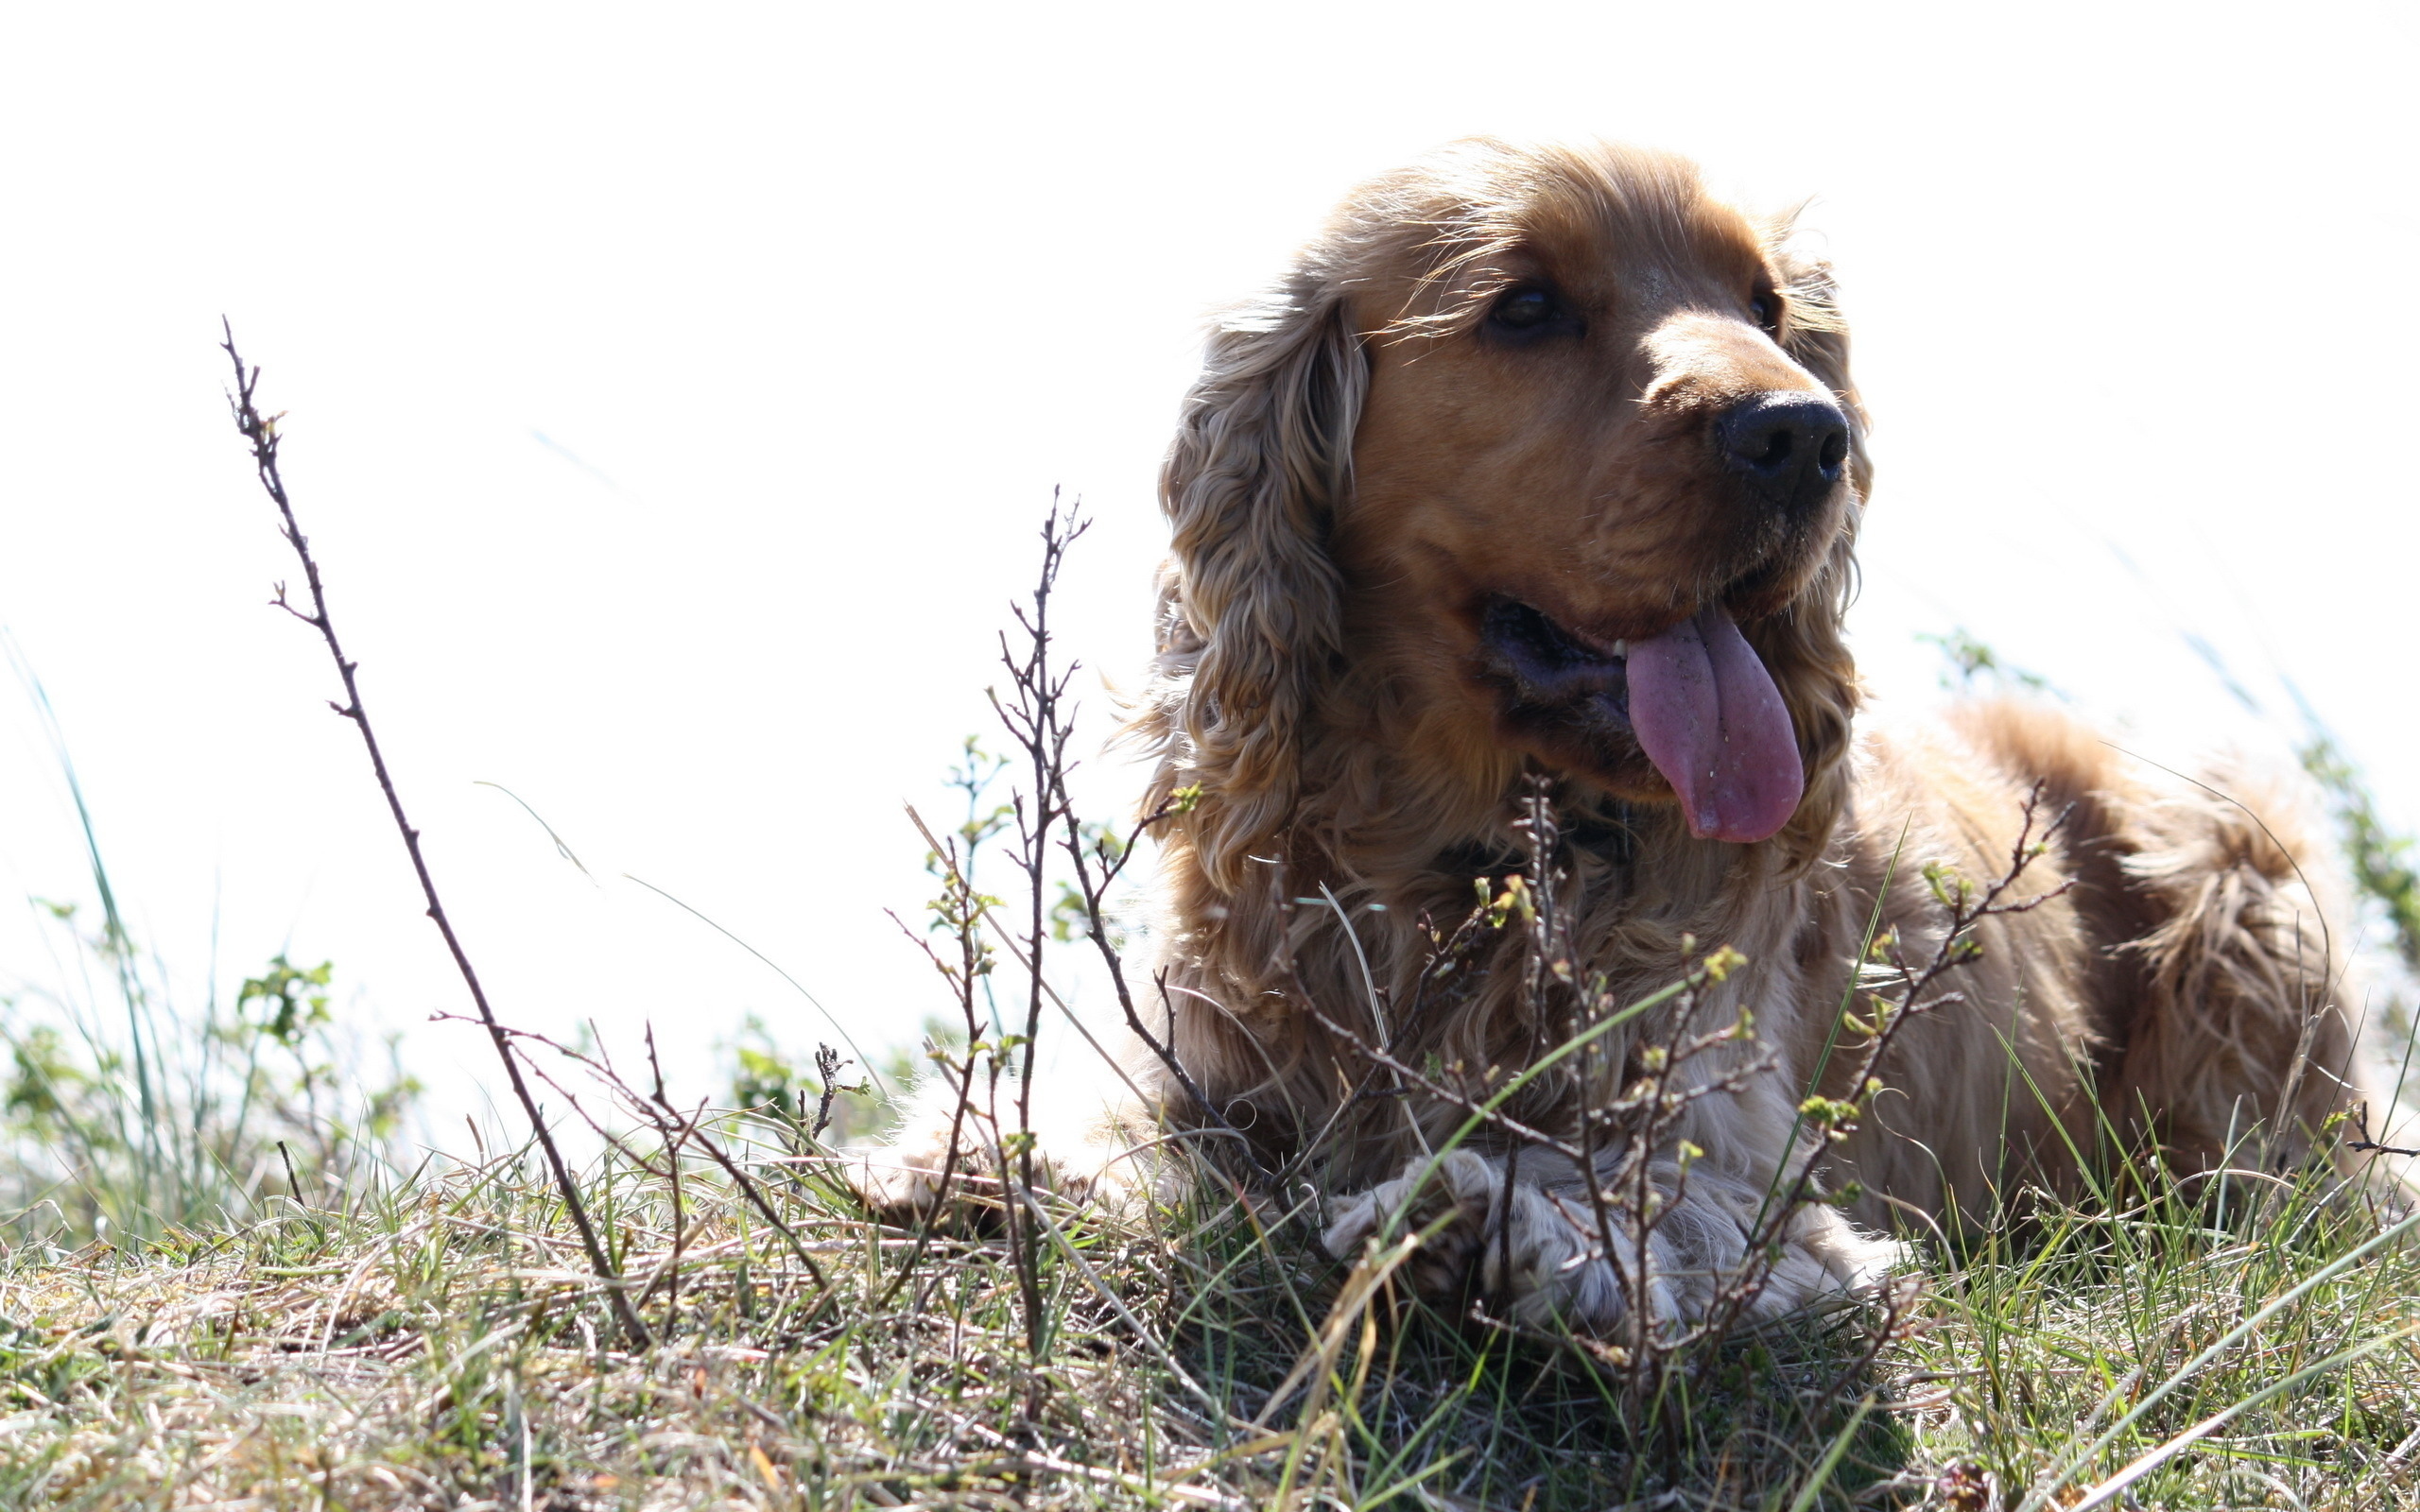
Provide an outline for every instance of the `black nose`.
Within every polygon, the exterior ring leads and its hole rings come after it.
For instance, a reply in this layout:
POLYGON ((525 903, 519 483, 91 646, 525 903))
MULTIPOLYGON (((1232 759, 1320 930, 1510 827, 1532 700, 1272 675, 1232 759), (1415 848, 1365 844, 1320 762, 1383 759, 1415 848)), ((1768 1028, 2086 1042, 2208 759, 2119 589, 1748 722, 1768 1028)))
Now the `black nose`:
POLYGON ((1751 395, 1720 413, 1714 423, 1714 438, 1723 463, 1770 503, 1786 507, 1811 503, 1824 495, 1841 476, 1849 443, 1848 420, 1840 406, 1822 394, 1803 391, 1778 391, 1751 395))

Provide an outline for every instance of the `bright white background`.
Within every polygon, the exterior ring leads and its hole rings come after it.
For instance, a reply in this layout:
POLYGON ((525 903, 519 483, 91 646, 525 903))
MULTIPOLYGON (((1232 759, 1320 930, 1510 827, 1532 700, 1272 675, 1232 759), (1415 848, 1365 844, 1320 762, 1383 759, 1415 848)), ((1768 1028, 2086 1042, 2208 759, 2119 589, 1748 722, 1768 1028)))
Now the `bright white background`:
MULTIPOLYGON (((2414 549, 2411 24, 2397 7, 1673 5, 1636 6, 15 7, 0 28, 0 616, 49 689, 137 924, 180 972, 239 975, 277 950, 337 962, 350 1013, 402 1029, 451 1126, 487 1074, 481 1042, 425 1015, 462 1006, 311 635, 262 605, 290 566, 222 407, 222 311, 288 418, 288 473, 431 859, 507 1016, 560 1031, 591 1015, 620 1043, 651 1017, 698 1093, 745 1011, 809 1046, 821 1027, 772 972, 621 874, 674 891, 783 963, 867 1041, 901 1040, 942 1000, 882 911, 925 896, 902 799, 931 805, 959 736, 985 726, 993 642, 1054 485, 1080 491, 1100 522, 1072 569, 1068 643, 1116 679, 1139 665, 1159 529, 1150 483, 1206 310, 1260 282, 1353 180, 1461 133, 1597 133, 1679 146, 1771 203, 1809 197, 1843 275, 1880 459, 1857 642, 1902 709, 1931 697, 1939 657, 1913 636, 1962 625, 2162 754, 2255 737, 2184 637, 2204 634, 2264 689, 2290 672, 2369 766, 2402 826, 2420 821, 2408 608, 2414 549), (588 882, 484 780, 542 812, 602 882, 588 882)), ((89 897, 63 785, 26 701, 0 687, 0 896, 89 897)), ((0 927, 0 978, 49 971, 16 916, 0 927)))

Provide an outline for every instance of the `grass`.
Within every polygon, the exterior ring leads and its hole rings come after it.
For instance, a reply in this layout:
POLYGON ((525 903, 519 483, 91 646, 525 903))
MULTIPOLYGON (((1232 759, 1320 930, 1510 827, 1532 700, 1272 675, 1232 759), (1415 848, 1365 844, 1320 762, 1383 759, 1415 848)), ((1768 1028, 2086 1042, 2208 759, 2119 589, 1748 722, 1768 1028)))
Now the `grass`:
POLYGON ((196 1004, 180 991, 177 973, 131 930, 101 847, 77 770, 42 684, 10 640, 0 642, 51 747, 77 818, 93 903, 28 900, 48 967, 38 974, 0 976, 0 1132, 9 1145, 0 1163, 0 1243, 45 1246, 109 1233, 136 1237, 259 1211, 270 1193, 326 1197, 371 1180, 412 1111, 421 1088, 395 1062, 389 1039, 383 1067, 334 1015, 333 964, 297 965, 283 953, 222 991, 215 961, 196 1004))
POLYGON ((1625 1397, 1626 1374, 1585 1348, 1398 1312, 1367 1265, 1349 1274, 1224 1196, 1118 1217, 1062 1209, 1041 1263, 1044 1349, 1029 1350, 1018 1271, 1000 1243, 937 1242, 885 1307, 912 1243, 866 1220, 826 1165, 761 1125, 751 1162, 819 1263, 821 1282, 715 1169, 683 1170, 678 1233, 671 1183, 623 1159, 589 1168, 582 1191, 658 1343, 627 1351, 544 1169, 527 1151, 401 1179, 339 1210, 282 1201, 261 1220, 60 1254, 21 1247, 0 1268, 0 1503, 127 1509, 235 1500, 261 1506, 420 1506, 1665 1507, 2019 1506, 2070 1507, 2132 1472, 2112 1505, 2420 1506, 2419 1247, 2317 1177, 2239 1189, 2232 1215, 2172 1189, 2123 1214, 2047 1207, 2023 1239, 1927 1258, 1924 1291, 1869 1364, 1870 1317, 1854 1312, 1736 1337, 1654 1403, 1625 1397))
MULTIPOLYGON (((1409 1308, 1388 1282, 1408 1243, 1340 1266, 1285 1214, 1246 1203, 1206 1171, 1186 1199, 1114 1213, 1042 1198, 1034 1243, 906 1232, 870 1220, 815 1126, 834 1107, 760 1029, 738 1045, 735 1094, 754 1108, 687 1124, 610 1088, 635 1118, 579 1176, 579 1194, 651 1343, 634 1349, 534 1148, 268 1193, 68 1247, 64 1229, 22 1241, 0 1263, 0 1505, 132 1508, 229 1502, 266 1507, 823 1507, 1758 1508, 2083 1506, 2102 1487, 2119 1506, 2420 1506, 2419 1251, 2396 1221, 2321 1172, 2184 1187, 2138 1170, 2126 1210, 2034 1202, 2027 1223, 1919 1255, 1921 1288, 1711 1342, 1644 1397, 1619 1349, 1409 1308)), ((288 973, 257 1018, 308 1016, 310 982, 288 973)), ((944 1074, 986 1052, 935 1033, 944 1074)))

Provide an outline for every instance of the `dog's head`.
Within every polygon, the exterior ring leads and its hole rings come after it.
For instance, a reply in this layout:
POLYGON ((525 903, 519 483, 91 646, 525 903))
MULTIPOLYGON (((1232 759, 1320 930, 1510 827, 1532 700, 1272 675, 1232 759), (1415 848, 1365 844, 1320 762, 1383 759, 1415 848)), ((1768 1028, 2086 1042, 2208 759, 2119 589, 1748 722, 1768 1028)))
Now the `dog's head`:
POLYGON ((1191 669, 1180 718, 1188 765, 1219 807, 1195 835, 1214 877, 1288 819, 1315 709, 1340 688, 1386 689, 1419 756, 1485 775, 1530 758, 1633 804, 1667 806, 1701 839, 1781 842, 1803 858, 1820 846, 1836 815, 1856 679, 1839 630, 1866 472, 1858 408, 1826 270, 1786 247, 1787 224, 1754 219, 1710 198, 1685 162, 1616 147, 1520 149, 1487 142, 1464 144, 1356 192, 1271 299, 1221 323, 1163 478, 1175 532, 1167 648, 1191 669))

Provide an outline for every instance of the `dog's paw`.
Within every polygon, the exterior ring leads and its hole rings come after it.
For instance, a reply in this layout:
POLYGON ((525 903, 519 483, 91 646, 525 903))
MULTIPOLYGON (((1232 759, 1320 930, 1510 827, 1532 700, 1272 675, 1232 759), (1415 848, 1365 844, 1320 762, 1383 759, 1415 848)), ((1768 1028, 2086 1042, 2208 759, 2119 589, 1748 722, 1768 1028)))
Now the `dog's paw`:
POLYGON ((971 1118, 954 1129, 951 1121, 911 1123, 887 1143, 848 1150, 847 1178, 873 1218, 901 1228, 947 1214, 979 1226, 996 1217, 1002 1192, 996 1161, 984 1142, 972 1136, 971 1118))
POLYGON ((1420 1246, 1405 1265, 1413 1293, 1430 1301, 1456 1303, 1468 1292, 1479 1250, 1494 1228, 1494 1206, 1501 1188, 1500 1178, 1484 1159, 1471 1152, 1456 1150, 1433 1163, 1418 1157, 1407 1164, 1403 1176, 1340 1201, 1322 1241, 1331 1257, 1350 1260, 1382 1230, 1390 1237, 1409 1233, 1421 1235, 1420 1246))
MULTIPOLYGON (((1515 1183, 1508 1194, 1500 1169, 1480 1156, 1458 1149, 1435 1160, 1414 1158, 1397 1178, 1342 1200, 1322 1239, 1329 1254, 1340 1259, 1353 1258, 1375 1236, 1418 1235, 1419 1244, 1401 1270, 1414 1295, 1453 1312, 1483 1297, 1525 1322, 1543 1324, 1558 1318, 1575 1327, 1601 1331, 1616 1325, 1627 1308, 1615 1268, 1605 1264, 1583 1202, 1575 1205, 1530 1184, 1515 1183)), ((1650 1311, 1661 1311, 1668 1299, 1653 1289, 1650 1311)))
POLYGON ((1871 1285, 1905 1258, 1900 1246, 1861 1235, 1831 1208, 1804 1209, 1778 1235, 1780 1257, 1770 1268, 1741 1279, 1757 1194, 1704 1174, 1659 1215, 1642 1244, 1635 1219, 1617 1208, 1599 1215, 1585 1193, 1515 1183, 1508 1194, 1499 1167, 1471 1152, 1456 1151, 1434 1162, 1415 1158, 1397 1178, 1342 1200, 1322 1238, 1331 1256, 1352 1259, 1375 1236, 1420 1235, 1420 1245, 1402 1270, 1414 1295, 1456 1312, 1479 1297, 1521 1322, 1606 1334, 1640 1319, 1656 1331, 1694 1323, 1720 1304, 1742 1302, 1750 1316, 1780 1317, 1820 1298, 1871 1285))
POLYGON ((919 1098, 900 1129, 882 1143, 850 1149, 847 1178, 875 1220, 897 1227, 937 1222, 985 1233, 996 1228, 1005 1202, 1023 1199, 1011 1188, 1030 1174, 1034 1190, 1074 1202, 1121 1202, 1139 1188, 1135 1158, 1120 1144, 1107 1120, 1002 1137, 977 1108, 958 1109, 946 1096, 929 1093, 919 1098), (1029 1162, 1014 1153, 1021 1139, 1032 1141, 1029 1162))

